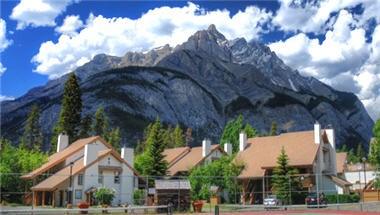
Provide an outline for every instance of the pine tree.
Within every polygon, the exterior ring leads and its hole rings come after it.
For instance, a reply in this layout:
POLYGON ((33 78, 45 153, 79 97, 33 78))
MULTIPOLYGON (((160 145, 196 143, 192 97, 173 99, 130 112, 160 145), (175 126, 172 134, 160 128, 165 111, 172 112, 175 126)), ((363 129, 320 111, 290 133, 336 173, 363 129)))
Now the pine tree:
POLYGON ((39 123, 40 113, 38 105, 33 105, 29 114, 28 115, 24 130, 24 132, 21 145, 22 145, 30 149, 34 148, 35 149, 41 149, 43 142, 43 138, 41 130, 40 121, 39 123))
POLYGON ((271 125, 270 136, 274 136, 277 135, 277 124, 274 120, 274 123, 273 121, 271 125))
POLYGON ((375 124, 374 128, 373 129, 373 140, 371 141, 369 153, 368 158, 369 158, 369 162, 375 166, 378 166, 376 167, 380 168, 380 118, 375 124))
POLYGON ((245 129, 243 129, 246 134, 247 134, 247 138, 252 138, 256 136, 257 136, 257 132, 255 128, 254 128, 249 124, 247 123, 244 128, 245 129))
POLYGON ((235 119, 230 121, 225 125, 220 142, 221 145, 224 145, 226 143, 230 143, 232 144, 233 152, 237 152, 239 148, 239 135, 241 131, 245 131, 247 134, 248 132, 247 137, 253 137, 257 135, 257 131, 248 124, 243 125, 243 117, 244 116, 240 115, 235 119))
POLYGON ((290 197, 291 195, 291 190, 298 190, 300 186, 297 177, 292 177, 292 176, 297 174, 297 170, 289 166, 289 159, 286 153, 284 148, 282 148, 280 154, 277 159, 277 165, 274 170, 273 173, 273 189, 278 198, 282 200, 283 202, 287 203, 291 203, 290 197))
POLYGON ((81 121, 81 126, 79 136, 81 138, 85 138, 90 136, 91 135, 91 131, 92 119, 91 115, 87 115, 83 117, 81 121))
POLYGON ((366 157, 366 156, 365 152, 361 143, 359 144, 358 145, 356 151, 356 156, 358 161, 360 162, 362 159, 362 158, 366 157))
POLYGON ((175 143, 173 139, 173 130, 171 126, 169 125, 166 129, 164 128, 163 127, 161 131, 162 135, 163 141, 165 145, 165 148, 173 148, 175 147, 175 143))
POLYGON ((160 132, 162 128, 160 120, 157 118, 156 122, 154 124, 151 129, 147 140, 147 144, 146 155, 148 159, 148 163, 144 168, 143 166, 144 172, 144 174, 152 176, 161 176, 166 175, 167 167, 167 162, 165 161, 163 153, 165 148, 165 144, 164 144, 161 132, 160 132))
POLYGON ((186 146, 190 146, 193 140, 192 134, 192 130, 191 128, 187 128, 185 136, 186 146))
POLYGON ((120 150, 121 139, 120 130, 118 127, 113 129, 112 129, 107 136, 107 142, 111 144, 112 145, 114 149, 119 150, 120 150))
POLYGON ((106 137, 108 134, 108 129, 109 131, 108 124, 108 120, 105 114, 104 109, 105 108, 102 107, 98 108, 95 114, 95 119, 93 123, 94 123, 92 127, 93 127, 93 132, 96 134, 94 135, 98 135, 106 139, 106 137))
POLYGON ((175 144, 175 147, 181 147, 185 146, 185 138, 183 132, 183 131, 179 125, 180 124, 177 124, 173 132, 172 131, 173 140, 175 144))
POLYGON ((78 139, 81 121, 82 103, 81 96, 81 92, 77 78, 75 74, 71 73, 67 80, 65 84, 64 89, 62 104, 61 111, 59 117, 58 123, 54 128, 54 134, 56 137, 60 133, 64 131, 69 137, 70 144, 71 143, 78 139))

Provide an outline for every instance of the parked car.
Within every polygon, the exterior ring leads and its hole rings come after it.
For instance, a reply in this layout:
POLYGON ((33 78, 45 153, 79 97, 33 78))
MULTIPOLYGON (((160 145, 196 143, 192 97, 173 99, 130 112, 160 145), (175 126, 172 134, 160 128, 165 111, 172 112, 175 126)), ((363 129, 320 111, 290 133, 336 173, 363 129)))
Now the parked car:
POLYGON ((268 195, 264 200, 264 208, 266 209, 277 208, 281 205, 281 201, 278 199, 276 195, 268 195))
POLYGON ((306 204, 308 208, 313 207, 325 207, 327 206, 327 202, 325 198, 323 193, 318 196, 317 193, 312 192, 314 193, 309 193, 305 200, 305 204, 306 204))

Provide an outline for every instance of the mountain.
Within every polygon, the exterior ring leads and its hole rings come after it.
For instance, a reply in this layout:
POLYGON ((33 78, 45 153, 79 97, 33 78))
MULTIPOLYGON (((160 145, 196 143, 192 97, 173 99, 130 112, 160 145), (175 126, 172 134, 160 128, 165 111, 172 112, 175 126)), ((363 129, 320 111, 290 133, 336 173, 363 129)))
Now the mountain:
MULTIPOLYGON (((332 126, 336 129, 337 145, 346 144, 352 146, 361 143, 368 147, 373 123, 362 104, 354 94, 337 91, 314 78, 301 76, 297 71, 287 66, 266 46, 256 41, 247 41, 242 38, 228 40, 212 25, 206 30, 198 31, 182 44, 175 47, 165 46, 157 48, 145 53, 129 52, 122 57, 110 56, 103 54, 97 55, 89 62, 74 71, 79 78, 83 95, 84 113, 93 114, 99 106, 103 106, 108 114, 112 125, 120 127, 126 144, 134 145, 141 136, 143 128, 158 116, 164 123, 173 125, 179 123, 184 127, 191 127, 196 140, 193 144, 198 145, 203 137, 208 137, 217 142, 227 121, 242 113, 245 120, 250 123, 262 133, 267 133, 273 121, 277 122, 280 132, 305 130, 312 129, 316 120, 324 127, 332 126)), ((22 132, 22 128, 32 104, 37 103, 42 110, 41 119, 44 134, 48 138, 59 114, 64 82, 67 78, 67 74, 60 78, 49 81, 45 86, 37 87, 13 101, 1 102, 1 123, 2 135, 16 141, 22 132)))

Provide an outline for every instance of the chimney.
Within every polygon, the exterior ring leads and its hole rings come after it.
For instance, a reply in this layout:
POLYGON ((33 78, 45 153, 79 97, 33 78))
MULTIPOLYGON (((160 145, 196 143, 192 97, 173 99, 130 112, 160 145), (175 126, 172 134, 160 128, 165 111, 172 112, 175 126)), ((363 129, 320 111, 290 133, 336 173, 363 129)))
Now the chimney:
POLYGON ((98 149, 97 148, 95 144, 92 144, 90 143, 85 145, 84 154, 84 166, 88 165, 95 160, 96 160, 97 156, 98 149))
POLYGON ((239 138, 239 151, 244 151, 247 145, 247 137, 246 133, 242 131, 241 133, 240 131, 239 138))
POLYGON ((320 144, 321 142, 321 126, 317 121, 314 125, 314 136, 315 144, 320 144))
POLYGON ((225 143, 224 146, 224 151, 228 154, 226 155, 231 155, 232 153, 232 144, 228 143, 225 143))
POLYGON ((206 138, 206 140, 205 138, 202 142, 202 157, 205 157, 210 153, 211 149, 211 142, 210 140, 206 138))
POLYGON ((330 128, 329 129, 325 129, 326 135, 332 148, 335 149, 336 149, 335 136, 335 134, 334 129, 330 128))
POLYGON ((68 135, 65 134, 65 132, 63 132, 58 135, 57 146, 57 152, 59 152, 63 150, 67 147, 69 142, 69 138, 68 135))
POLYGON ((129 165, 133 167, 134 163, 134 149, 132 148, 128 148, 124 146, 121 149, 121 155, 122 159, 124 159, 129 165))

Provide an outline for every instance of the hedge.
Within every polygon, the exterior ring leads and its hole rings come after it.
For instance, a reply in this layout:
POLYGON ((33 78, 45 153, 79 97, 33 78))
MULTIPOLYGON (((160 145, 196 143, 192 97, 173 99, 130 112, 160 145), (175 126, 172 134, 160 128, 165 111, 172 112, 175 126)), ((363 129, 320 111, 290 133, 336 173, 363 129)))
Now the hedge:
POLYGON ((326 195, 326 199, 328 204, 345 203, 355 203, 360 201, 360 196, 357 194, 334 194, 332 195, 326 195))

